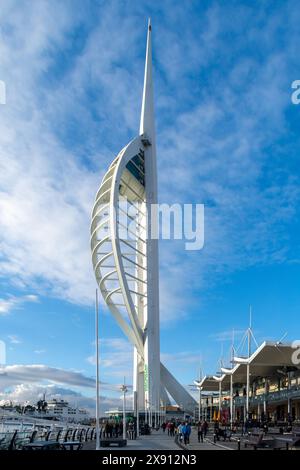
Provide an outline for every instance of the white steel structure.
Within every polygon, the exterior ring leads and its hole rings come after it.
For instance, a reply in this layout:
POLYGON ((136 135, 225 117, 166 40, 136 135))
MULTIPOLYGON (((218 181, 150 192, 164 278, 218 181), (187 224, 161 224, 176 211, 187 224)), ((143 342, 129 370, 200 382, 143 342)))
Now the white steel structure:
POLYGON ((91 233, 91 246, 93 267, 98 285, 105 301, 120 327, 134 347, 134 391, 136 411, 147 410, 148 414, 157 416, 161 406, 165 406, 170 402, 166 391, 187 411, 193 411, 196 402, 160 362, 159 311, 158 240, 153 234, 157 228, 151 225, 151 209, 157 202, 157 179, 152 67, 151 26, 149 21, 148 30, 144 84, 139 135, 123 148, 111 164, 103 179, 96 198, 92 214, 91 233))

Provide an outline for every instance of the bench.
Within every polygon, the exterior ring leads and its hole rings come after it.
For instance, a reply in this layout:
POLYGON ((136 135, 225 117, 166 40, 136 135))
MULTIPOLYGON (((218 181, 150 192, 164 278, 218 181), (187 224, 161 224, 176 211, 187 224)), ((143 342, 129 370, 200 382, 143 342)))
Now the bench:
POLYGON ((298 444, 300 444, 300 436, 290 435, 292 436, 285 436, 275 437, 274 439, 271 447, 274 449, 284 449, 288 450, 290 448, 288 447, 293 447, 298 444))
POLYGON ((100 447, 108 447, 111 445, 116 445, 119 447, 123 447, 127 445, 127 441, 126 439, 118 438, 106 438, 100 440, 100 447))
POLYGON ((23 445, 22 450, 30 451, 43 450, 41 451, 57 450, 61 450, 61 445, 56 441, 35 441, 37 442, 30 443, 23 445))
POLYGON ((243 440, 245 448, 249 447, 247 446, 252 446, 254 450, 255 450, 260 447, 264 447, 263 439, 264 433, 262 432, 257 435, 250 435, 246 438, 243 440))
POLYGON ((229 441, 231 441, 232 433, 229 429, 219 429, 219 431, 217 435, 217 438, 223 438, 223 441, 226 441, 226 438, 229 441))
POLYGON ((82 442, 78 441, 69 441, 61 444, 62 451, 63 450, 67 450, 71 451, 76 450, 81 450, 83 446, 82 442))

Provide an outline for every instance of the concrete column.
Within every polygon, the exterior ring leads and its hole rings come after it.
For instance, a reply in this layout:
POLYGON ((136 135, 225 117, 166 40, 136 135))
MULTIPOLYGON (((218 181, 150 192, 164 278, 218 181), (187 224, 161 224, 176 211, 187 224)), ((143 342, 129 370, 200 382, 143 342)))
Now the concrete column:
POLYGON ((265 382, 265 391, 264 406, 264 414, 266 418, 267 410, 267 402, 268 386, 268 380, 266 377, 265 382))
POLYGON ((247 365, 247 375, 246 392, 246 414, 245 418, 248 419, 249 417, 249 397, 250 373, 250 366, 248 362, 247 365))
MULTIPOLYGON (((288 418, 291 418, 291 399, 288 395, 287 408, 288 418)), ((290 390, 291 386, 291 379, 290 372, 288 372, 288 391, 290 390)))
POLYGON ((231 373, 230 378, 230 422, 232 428, 233 422, 233 377, 231 373))

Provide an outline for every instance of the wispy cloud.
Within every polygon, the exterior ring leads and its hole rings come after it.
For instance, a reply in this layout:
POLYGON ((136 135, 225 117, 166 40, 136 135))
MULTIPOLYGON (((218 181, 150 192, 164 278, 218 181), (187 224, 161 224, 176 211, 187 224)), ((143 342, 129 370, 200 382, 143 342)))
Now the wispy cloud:
POLYGON ((230 330, 226 330, 209 335, 212 339, 218 342, 232 342, 233 338, 236 342, 237 341, 241 338, 244 333, 245 335, 245 328, 244 330, 240 329, 234 329, 230 330))
MULTIPOLYGON (((121 382, 121 381, 125 375, 127 383, 131 383, 132 381, 133 347, 127 339, 114 337, 115 338, 105 338, 100 341, 100 368, 102 371, 104 382, 108 376, 115 381, 121 382)), ((92 355, 87 358, 87 361, 94 366, 96 362, 96 356, 92 355)))
MULTIPOLYGON (((231 273, 251 267, 298 262, 297 243, 290 244, 291 229, 299 214, 298 134, 292 131, 288 117, 289 86, 299 68, 299 15, 291 2, 285 2, 271 13, 264 3, 237 2, 233 5, 210 4, 195 13, 195 2, 176 3, 166 0, 160 7, 159 13, 146 1, 147 11, 152 8, 155 17, 153 26, 159 181, 159 201, 164 202, 196 202, 205 204, 205 245, 203 251, 187 253, 181 242, 165 242, 160 245, 160 300, 162 325, 173 329, 176 352, 182 348, 175 329, 191 315, 198 315, 195 324, 197 328, 208 296, 217 283, 227 281, 231 273)), ((90 209, 102 175, 115 155, 137 132, 142 81, 146 22, 143 3, 125 1, 127 15, 119 2, 62 2, 54 0, 39 2, 2 1, 0 15, 1 28, 0 39, 1 77, 7 84, 7 104, 0 109, 0 276, 9 284, 23 291, 44 293, 78 304, 91 304, 94 296, 94 276, 91 268, 89 242, 90 209)), ((132 351, 130 346, 115 339, 104 345, 101 368, 118 383, 132 369, 132 351)), ((8 295, 0 300, 0 314, 5 315, 28 302, 8 295)), ((189 366, 191 371, 197 370, 197 352, 187 351, 178 356, 179 372, 189 366)), ((36 384, 38 374, 64 378, 50 368, 33 369, 29 367, 26 376, 36 384)), ((176 361, 166 354, 165 359, 175 371, 176 361)), ((213 340, 225 341, 227 335, 221 332, 213 340)), ((6 384, 15 383, 11 370, 6 384)), ((95 363, 92 354, 88 363, 95 363)))
POLYGON ((22 342, 18 336, 16 335, 8 335, 8 340, 9 338, 10 343, 15 344, 21 344, 22 342))
POLYGON ((201 364, 201 358, 202 356, 200 351, 179 351, 175 353, 163 353, 161 354, 162 360, 164 363, 179 363, 187 365, 188 364, 197 364, 199 368, 201 364))
POLYGON ((35 302, 39 301, 37 296, 32 294, 27 294, 29 295, 19 296, 20 297, 9 295, 5 300, 4 298, 0 298, 0 315, 6 315, 15 310, 22 308, 22 305, 29 302, 35 302))
MULTIPOLYGON (((8 103, 2 111, 0 124, 1 188, 0 215, 3 259, 0 264, 0 272, 21 285, 37 286, 76 303, 92 303, 94 278, 91 270, 88 231, 91 205, 102 174, 119 147, 137 132, 143 65, 140 44, 145 35, 144 25, 135 15, 121 16, 117 3, 95 8, 95 18, 86 17, 81 5, 77 2, 78 9, 69 8, 69 4, 43 2, 28 9, 6 1, 0 17, 4 25, 0 47, 5 80, 8 87, 8 103), (74 49, 68 34, 80 27, 85 28, 80 49, 74 49), (58 52, 70 49, 65 55, 62 63, 58 52)), ((166 3, 167 27, 157 24, 157 32, 154 36, 155 60, 161 65, 157 69, 158 160, 160 171, 160 199, 206 203, 205 249, 198 253, 186 253, 178 243, 163 245, 161 250, 162 322, 166 323, 187 316, 189 292, 196 289, 200 292, 225 273, 255 264, 280 263, 288 259, 285 224, 293 218, 299 197, 298 177, 281 173, 281 178, 266 179, 269 162, 268 146, 272 143, 274 150, 278 136, 286 131, 285 112, 288 103, 283 92, 287 77, 288 57, 292 59, 295 30, 287 40, 286 55, 266 46, 263 59, 246 51, 250 32, 245 35, 245 23, 252 10, 239 5, 241 24, 235 27, 244 39, 238 42, 242 55, 230 68, 225 60, 233 45, 222 41, 222 88, 219 75, 212 70, 209 85, 202 74, 211 68, 220 49, 222 35, 233 28, 232 24, 224 21, 223 9, 214 5, 197 16, 189 9, 182 15, 182 7, 173 5, 171 15, 166 3), (156 47, 163 41, 165 48, 156 47), (248 85, 241 90, 240 82, 248 85), (180 28, 180 41, 176 40, 180 28)), ((267 30, 269 43, 276 41, 278 12, 260 29, 254 25, 250 35, 252 43, 265 44, 267 30)))
POLYGON ((93 378, 87 377, 81 373, 47 366, 40 364, 33 364, 31 365, 6 365, 1 368, 1 382, 0 387, 3 391, 8 387, 22 383, 34 383, 44 381, 60 384, 64 384, 78 387, 95 388, 95 381, 93 378))

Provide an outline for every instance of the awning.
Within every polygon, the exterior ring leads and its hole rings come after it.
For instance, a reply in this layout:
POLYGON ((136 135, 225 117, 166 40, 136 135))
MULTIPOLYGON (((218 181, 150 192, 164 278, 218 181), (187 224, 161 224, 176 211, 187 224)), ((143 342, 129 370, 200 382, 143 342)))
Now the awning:
POLYGON ((250 383, 259 378, 270 378, 279 377, 291 370, 300 369, 292 361, 292 356, 295 350, 291 343, 287 343, 269 342, 265 341, 249 358, 235 358, 238 363, 231 369, 221 368, 222 375, 220 377, 212 376, 206 376, 200 381, 194 383, 204 391, 211 392, 219 392, 219 382, 221 382, 222 391, 229 391, 230 387, 230 377, 232 374, 233 386, 246 384, 247 378, 247 364, 249 364, 250 378, 250 383))

